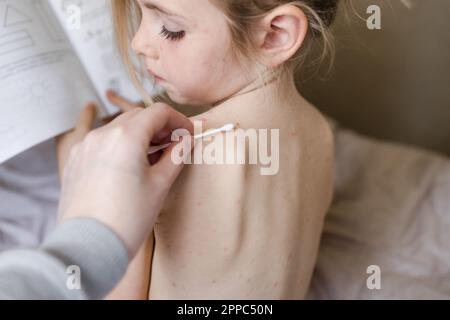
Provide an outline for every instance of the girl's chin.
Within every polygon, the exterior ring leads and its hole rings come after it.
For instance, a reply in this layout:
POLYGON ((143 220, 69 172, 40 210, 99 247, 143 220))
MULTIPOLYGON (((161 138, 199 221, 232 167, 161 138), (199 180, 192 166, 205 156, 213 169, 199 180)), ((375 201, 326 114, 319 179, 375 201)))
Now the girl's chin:
POLYGON ((171 100, 172 101, 180 105, 191 106, 198 106, 200 107, 212 105, 214 102, 199 98, 198 97, 188 96, 180 93, 169 85, 165 87, 165 91, 167 95, 171 100))
POLYGON ((199 103, 197 103, 193 100, 189 98, 184 96, 177 93, 171 92, 170 90, 166 90, 166 92, 170 99, 174 102, 180 105, 184 105, 191 106, 199 105, 199 103))

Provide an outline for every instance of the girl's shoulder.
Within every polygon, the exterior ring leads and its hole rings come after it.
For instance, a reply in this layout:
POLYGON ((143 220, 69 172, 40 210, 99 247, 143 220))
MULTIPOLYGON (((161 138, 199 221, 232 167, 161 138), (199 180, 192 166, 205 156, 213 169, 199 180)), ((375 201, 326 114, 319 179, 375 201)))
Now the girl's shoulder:
MULTIPOLYGON (((329 121, 318 109, 303 98, 302 97, 290 104, 281 105, 252 105, 246 106, 238 110, 221 110, 217 112, 206 113, 193 118, 197 124, 201 124, 202 130, 204 131, 221 127, 226 124, 233 123, 243 137, 247 139, 260 140, 267 137, 268 141, 273 137, 279 140, 280 153, 300 153, 311 159, 330 158, 334 153, 334 136, 332 128, 329 121)), ((246 143, 247 152, 250 145, 246 143)))

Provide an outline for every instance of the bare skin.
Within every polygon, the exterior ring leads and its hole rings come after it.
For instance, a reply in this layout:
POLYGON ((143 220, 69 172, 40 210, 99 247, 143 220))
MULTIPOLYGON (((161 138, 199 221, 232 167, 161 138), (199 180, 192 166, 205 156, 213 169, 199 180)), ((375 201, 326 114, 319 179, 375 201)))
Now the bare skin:
POLYGON ((322 115, 293 89, 282 104, 275 106, 264 103, 263 91, 259 90, 227 102, 206 113, 193 118, 204 121, 206 129, 220 127, 225 123, 238 122, 241 128, 257 128, 280 129, 280 172, 274 176, 261 176, 258 165, 188 165, 173 187, 155 227, 155 247, 143 249, 133 262, 126 277, 109 298, 117 299, 301 299, 305 297, 315 263, 324 219, 332 198, 333 172, 333 139, 331 131, 322 115), (151 270, 144 267, 152 264, 151 270), (144 290, 149 287, 149 294, 144 290))

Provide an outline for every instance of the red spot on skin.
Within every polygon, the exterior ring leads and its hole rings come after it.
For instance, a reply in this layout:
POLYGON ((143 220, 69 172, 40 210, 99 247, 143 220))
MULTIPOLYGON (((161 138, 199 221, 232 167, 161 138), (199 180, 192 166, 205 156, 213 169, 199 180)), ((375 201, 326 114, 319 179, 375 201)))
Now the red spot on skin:
POLYGON ((198 202, 197 205, 197 206, 201 207, 199 206, 202 206, 202 202, 198 202))
POLYGON ((278 282, 275 282, 273 286, 274 288, 278 287, 278 282))
POLYGON ((296 132, 292 131, 290 134, 291 137, 295 137, 299 134, 296 132))
POLYGON ((177 287, 176 283, 172 283, 172 287, 176 288, 177 287))

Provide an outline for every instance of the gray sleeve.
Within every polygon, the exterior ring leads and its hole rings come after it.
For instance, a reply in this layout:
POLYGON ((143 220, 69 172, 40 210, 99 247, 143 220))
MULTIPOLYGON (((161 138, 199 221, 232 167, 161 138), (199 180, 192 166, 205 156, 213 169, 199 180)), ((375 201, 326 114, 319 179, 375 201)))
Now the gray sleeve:
POLYGON ((124 275, 128 265, 129 259, 127 251, 123 243, 113 231, 101 223, 91 219, 76 219, 67 222, 62 225, 48 238, 38 250, 19 250, 7 252, 0 255, 0 299, 49 299, 53 300, 68 299, 74 300, 83 299, 102 299, 111 291, 124 275), (81 289, 74 288, 73 284, 81 283, 81 289), (71 282, 75 279, 80 279, 80 282, 71 282), (74 269, 76 274, 70 273, 74 269))

